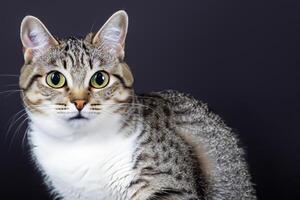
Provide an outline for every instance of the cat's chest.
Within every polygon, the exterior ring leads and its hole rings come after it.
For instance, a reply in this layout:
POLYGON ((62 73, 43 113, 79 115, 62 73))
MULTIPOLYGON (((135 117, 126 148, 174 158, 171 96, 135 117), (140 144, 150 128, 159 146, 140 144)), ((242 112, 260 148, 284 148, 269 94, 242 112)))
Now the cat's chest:
MULTIPOLYGON (((126 199, 126 187, 128 186, 134 175, 132 168, 133 164, 133 155, 135 147, 135 142, 134 137, 128 138, 112 137, 114 138, 95 138, 74 143, 75 142, 65 143, 55 142, 46 138, 38 137, 33 137, 32 141, 35 146, 33 150, 38 162, 56 190, 66 198, 63 199, 89 199, 93 200, 116 199, 126 199), (125 197, 115 196, 121 194, 125 197)), ((31 135, 36 135, 41 133, 31 133, 31 135)))

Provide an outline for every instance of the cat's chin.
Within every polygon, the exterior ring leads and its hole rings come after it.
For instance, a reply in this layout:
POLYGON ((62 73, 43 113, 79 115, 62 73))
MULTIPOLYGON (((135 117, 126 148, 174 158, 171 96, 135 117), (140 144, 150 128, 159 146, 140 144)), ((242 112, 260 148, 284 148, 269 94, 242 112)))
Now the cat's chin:
POLYGON ((80 117, 74 116, 76 117, 69 118, 67 121, 67 122, 69 125, 70 126, 73 128, 77 129, 78 128, 83 128, 89 124, 90 120, 88 118, 84 117, 80 117))
POLYGON ((67 122, 70 127, 71 125, 71 128, 79 129, 81 128, 85 128, 85 126, 87 126, 91 120, 90 118, 80 113, 79 113, 75 115, 66 119, 67 122))
POLYGON ((90 120, 88 118, 80 114, 78 114, 74 116, 69 118, 69 121, 73 121, 84 120, 90 120))

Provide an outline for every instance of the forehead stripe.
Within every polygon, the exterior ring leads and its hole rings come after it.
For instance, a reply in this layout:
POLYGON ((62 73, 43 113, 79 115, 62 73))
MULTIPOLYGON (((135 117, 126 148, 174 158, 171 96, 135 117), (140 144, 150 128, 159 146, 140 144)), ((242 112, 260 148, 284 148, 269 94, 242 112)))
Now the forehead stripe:
POLYGON ((68 58, 70 58, 72 65, 73 67, 75 64, 75 60, 73 56, 75 56, 69 51, 67 54, 68 58))

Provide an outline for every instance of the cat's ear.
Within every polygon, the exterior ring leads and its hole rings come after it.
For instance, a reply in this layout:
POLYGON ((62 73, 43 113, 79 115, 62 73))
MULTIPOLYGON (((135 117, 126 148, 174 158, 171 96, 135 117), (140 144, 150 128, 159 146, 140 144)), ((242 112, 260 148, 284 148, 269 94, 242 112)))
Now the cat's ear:
POLYGON ((92 40, 93 45, 100 45, 103 47, 112 54, 121 59, 125 58, 124 57, 124 48, 128 25, 128 17, 127 13, 123 10, 120 10, 113 14, 106 22, 102 27, 95 35, 92 40))
POLYGON ((48 49, 53 46, 58 45, 59 43, 51 34, 45 26, 38 18, 31 16, 26 16, 22 21, 20 29, 20 36, 24 49, 24 56, 25 62, 29 62, 34 59, 34 57, 38 56, 42 54, 48 49))

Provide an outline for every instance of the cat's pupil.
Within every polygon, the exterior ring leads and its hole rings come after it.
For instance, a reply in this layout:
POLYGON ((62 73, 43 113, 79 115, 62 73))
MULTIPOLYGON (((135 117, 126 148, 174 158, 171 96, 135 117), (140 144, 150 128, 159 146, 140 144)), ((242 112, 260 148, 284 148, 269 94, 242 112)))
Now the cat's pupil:
POLYGON ((105 78, 101 72, 100 72, 96 74, 95 77, 95 81, 98 85, 102 85, 105 80, 105 78))
POLYGON ((52 72, 51 79, 52 83, 55 85, 59 84, 60 80, 60 73, 58 72, 54 72, 53 74, 52 72))

